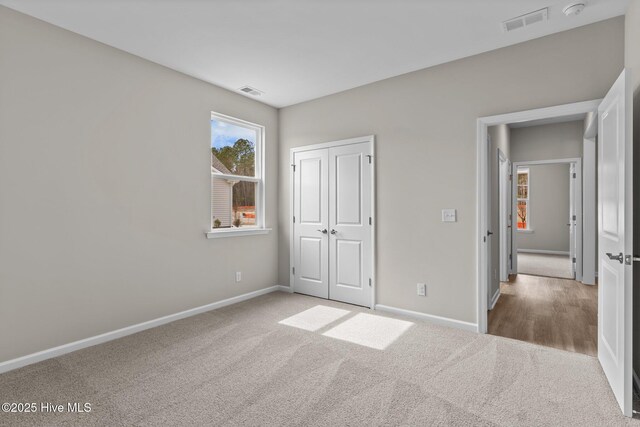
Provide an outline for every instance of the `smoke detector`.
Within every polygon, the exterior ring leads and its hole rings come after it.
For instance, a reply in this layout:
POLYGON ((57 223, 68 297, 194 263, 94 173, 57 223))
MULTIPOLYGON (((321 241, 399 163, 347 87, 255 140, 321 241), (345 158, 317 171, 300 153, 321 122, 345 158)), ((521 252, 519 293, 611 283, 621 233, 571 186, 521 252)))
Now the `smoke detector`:
POLYGON ((567 16, 576 16, 580 14, 583 10, 585 8, 585 4, 583 3, 573 3, 568 5, 563 9, 563 13, 567 16))
POLYGON ((505 32, 509 32, 548 20, 548 8, 544 8, 539 10, 528 13, 505 21, 502 23, 503 31, 505 32))
POLYGON ((244 86, 240 88, 239 87, 239 91, 254 96, 259 96, 263 94, 264 92, 249 86, 244 86))

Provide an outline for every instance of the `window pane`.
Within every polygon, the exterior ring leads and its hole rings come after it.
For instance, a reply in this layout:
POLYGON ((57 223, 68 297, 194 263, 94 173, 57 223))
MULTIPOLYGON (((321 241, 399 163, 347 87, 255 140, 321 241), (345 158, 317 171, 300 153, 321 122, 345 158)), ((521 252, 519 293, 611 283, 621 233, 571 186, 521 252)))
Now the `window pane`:
POLYGON ((238 182, 233 187, 233 202, 232 206, 233 214, 233 220, 232 224, 236 227, 251 226, 257 225, 256 220, 256 192, 257 184, 253 182, 238 182))
POLYGON ((232 201, 233 184, 229 180, 212 177, 212 228, 231 228, 233 218, 232 201))
POLYGON ((528 197, 528 186, 524 185, 518 185, 518 191, 517 198, 520 199, 527 199, 528 197))
POLYGON ((253 226, 257 225, 256 218, 256 195, 257 183, 240 181, 234 181, 221 178, 216 178, 214 174, 212 178, 212 228, 225 228, 249 226, 253 226))
POLYGON ((528 185, 528 173, 518 173, 518 185, 528 185))
POLYGON ((211 119, 211 161, 212 173, 232 174, 235 175, 255 177, 255 149, 257 138, 257 132, 253 129, 239 126, 219 120, 211 119))
POLYGON ((518 229, 528 229, 528 220, 527 215, 528 217, 527 202, 525 201, 518 201, 517 206, 517 225, 518 229))

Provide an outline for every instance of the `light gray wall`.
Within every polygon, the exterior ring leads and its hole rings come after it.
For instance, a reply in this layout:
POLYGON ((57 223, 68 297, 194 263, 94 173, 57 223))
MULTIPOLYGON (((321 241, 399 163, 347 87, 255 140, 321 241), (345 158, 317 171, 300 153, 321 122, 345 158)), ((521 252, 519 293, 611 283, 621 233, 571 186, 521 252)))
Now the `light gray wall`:
MULTIPOLYGON (((372 134, 376 135, 377 198, 376 202, 377 234, 377 303, 476 323, 476 121, 478 117, 600 98, 605 94, 621 71, 624 60, 624 19, 620 17, 378 82, 308 102, 282 109, 280 116, 280 164, 287 164, 291 147, 372 134), (441 208, 458 208, 458 223, 441 223, 441 208), (416 297, 416 282, 427 282, 428 297, 416 297), (412 198, 410 214, 404 215, 408 193, 412 198)), ((289 206, 289 168, 280 168, 280 284, 289 284, 289 229, 291 218, 289 206)))
MULTIPOLYGON (((632 87, 634 92, 633 119, 634 157, 634 167, 640 165, 640 118, 640 1, 631 1, 625 19, 625 67, 632 72, 632 87)), ((633 342, 634 346, 633 355, 635 372, 640 374, 640 292, 636 291, 640 288, 640 274, 634 274, 634 335, 633 342)), ((640 254, 640 202, 640 174, 636 169, 634 176, 634 251, 636 255, 640 254)))
POLYGON ((511 129, 511 156, 513 162, 533 161, 542 160, 570 158, 582 157, 584 129, 584 120, 567 122, 511 129))
POLYGON ((277 168, 278 113, 275 109, 0 6, 0 280, 0 361, 6 360, 277 284, 277 168), (270 235, 208 240, 203 235, 210 226, 210 114, 211 110, 266 125, 267 221, 274 230, 270 235), (243 271, 243 281, 234 283, 234 271, 243 271))
POLYGON ((551 164, 547 165, 529 165, 530 175, 530 209, 532 233, 518 231, 516 237, 518 249, 543 250, 569 252, 570 246, 569 240, 570 236, 568 224, 570 208, 570 199, 569 164, 551 164))
POLYGON ((492 219, 491 231, 494 233, 492 237, 491 272, 491 278, 488 289, 489 293, 488 298, 492 298, 499 288, 500 284, 500 246, 501 236, 499 207, 500 209, 499 172, 500 163, 498 157, 498 149, 502 152, 507 159, 510 159, 510 128, 506 124, 488 127, 488 132, 490 136, 492 145, 490 158, 491 188, 491 221, 492 219))
MULTIPOLYGON (((566 225, 569 218, 569 165, 548 165, 530 166, 531 176, 531 212, 533 233, 517 232, 517 248, 522 249, 547 250, 569 252, 569 230, 566 225)), ((583 148, 584 120, 511 129, 511 148, 512 160, 516 162, 570 158, 581 158, 583 148)))

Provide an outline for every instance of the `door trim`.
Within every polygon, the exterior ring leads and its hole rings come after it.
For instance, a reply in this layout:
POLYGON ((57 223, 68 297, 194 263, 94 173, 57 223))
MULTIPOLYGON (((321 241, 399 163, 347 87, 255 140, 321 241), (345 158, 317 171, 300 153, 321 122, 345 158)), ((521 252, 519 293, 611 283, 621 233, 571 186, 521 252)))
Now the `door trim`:
POLYGON ((483 242, 488 225, 487 200, 489 185, 487 178, 488 168, 487 131, 490 126, 534 120, 589 113, 597 110, 601 100, 588 101, 561 105, 477 118, 476 153, 476 167, 477 171, 476 182, 476 287, 477 318, 478 332, 487 333, 488 326, 487 303, 488 284, 487 279, 487 255, 486 246, 483 242))
MULTIPOLYGON (((583 249, 582 245, 584 229, 583 212, 582 158, 562 158, 560 159, 554 159, 531 161, 523 161, 511 163, 516 172, 518 167, 522 167, 538 165, 543 165, 562 164, 575 165, 576 173, 575 184, 573 181, 569 184, 574 186, 574 191, 573 210, 576 216, 575 236, 576 242, 575 254, 576 260, 574 281, 582 281, 583 255, 583 249)), ((514 233, 512 233, 512 250, 516 257, 515 262, 516 269, 515 273, 517 273, 517 253, 521 252, 553 254, 566 254, 560 251, 520 249, 517 244, 517 228, 514 233)), ((512 201, 517 197, 517 185, 516 180, 512 180, 512 201)), ((512 202, 512 215, 515 219, 517 212, 517 204, 512 202)))
POLYGON ((291 292, 295 292, 295 280, 293 272, 293 268, 295 264, 294 255, 294 223, 293 219, 294 205, 294 172, 293 167, 295 154, 300 152, 316 150, 362 143, 369 143, 372 155, 370 172, 371 174, 371 216, 372 220, 371 229, 371 255, 372 259, 370 275, 371 281, 371 299, 369 307, 374 310, 376 299, 376 284, 377 286, 376 273, 377 269, 376 262, 376 213, 375 197, 376 191, 375 168, 376 163, 375 140, 375 135, 365 136, 333 141, 291 148, 290 151, 290 158, 289 173, 290 177, 289 188, 290 192, 289 203, 289 230, 290 238, 289 245, 289 273, 290 277, 289 284, 291 292))
MULTIPOLYGON (((509 177, 509 170, 510 162, 500 148, 498 148, 498 170, 499 182, 498 186, 499 224, 500 235, 499 246, 499 280, 503 281, 507 280, 510 273, 511 267, 509 263, 509 257, 512 253, 508 249, 509 218, 506 210, 509 206, 509 202, 511 191, 509 177), (506 176, 503 171, 503 167, 506 167, 506 176)), ((499 286, 497 293, 500 293, 499 286)), ((511 214, 511 208, 508 213, 511 214)))

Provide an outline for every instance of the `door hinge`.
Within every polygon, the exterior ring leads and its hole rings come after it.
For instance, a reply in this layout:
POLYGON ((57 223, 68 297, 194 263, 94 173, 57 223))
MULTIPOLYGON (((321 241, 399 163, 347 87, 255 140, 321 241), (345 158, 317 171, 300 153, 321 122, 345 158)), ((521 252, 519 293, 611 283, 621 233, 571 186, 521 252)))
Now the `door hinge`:
POLYGON ((510 182, 511 180, 512 182, 512 178, 513 176, 511 173, 508 178, 510 182))
POLYGON ((295 267, 292 267, 292 274, 295 275, 295 267))
POLYGON ((573 257, 572 262, 575 263, 576 263, 576 257, 573 257))
POLYGON ((373 279, 369 278, 369 285, 371 288, 372 284, 372 280, 373 279))
POLYGON ((292 168, 293 168, 293 172, 297 171, 296 170, 296 165, 295 164, 291 164, 292 168))
POLYGON ((374 156, 370 155, 365 155, 369 158, 368 159, 369 164, 372 164, 372 157, 374 156))
POLYGON ((293 217, 293 223, 297 222, 296 221, 296 219, 294 215, 293 217))
POLYGON ((369 217, 369 225, 372 225, 372 217, 369 217))
POLYGON ((572 217, 574 221, 578 218, 577 217, 576 215, 572 215, 574 216, 572 217))
POLYGON ((573 176, 574 180, 577 176, 577 175, 574 171, 573 176))

